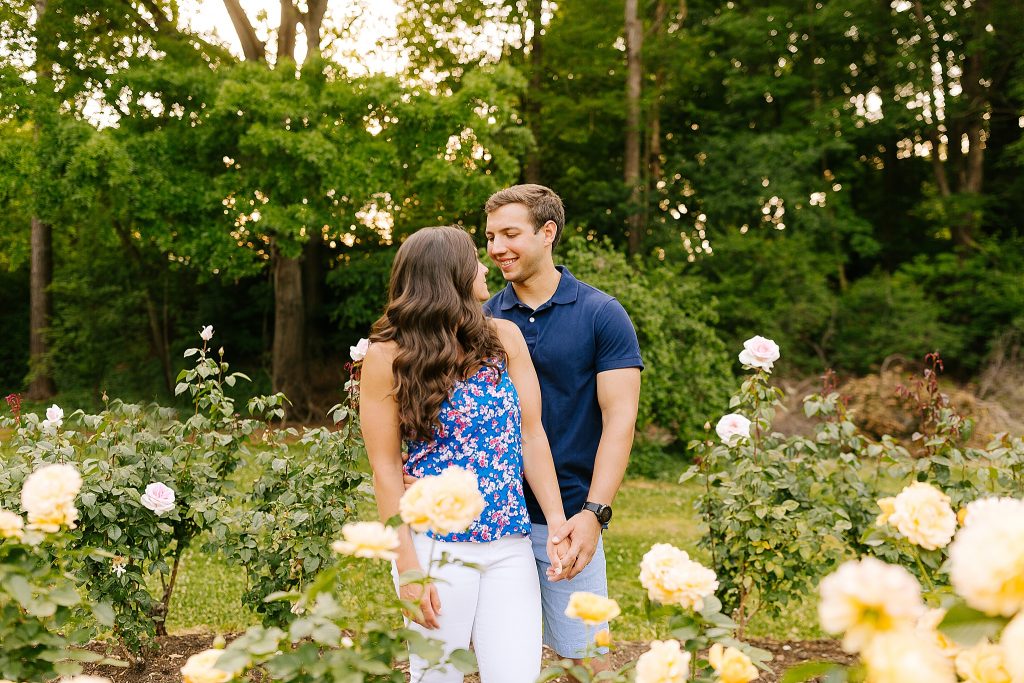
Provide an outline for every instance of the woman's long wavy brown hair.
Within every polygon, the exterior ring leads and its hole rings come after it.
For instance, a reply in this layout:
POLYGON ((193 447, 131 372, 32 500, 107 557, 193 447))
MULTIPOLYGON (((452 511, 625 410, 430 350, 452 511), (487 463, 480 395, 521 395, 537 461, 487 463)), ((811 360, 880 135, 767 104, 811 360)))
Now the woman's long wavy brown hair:
POLYGON ((388 302, 384 313, 373 325, 369 341, 396 341, 398 349, 393 361, 394 390, 399 409, 400 427, 405 439, 432 440, 442 404, 458 381, 482 365, 499 370, 498 363, 508 361, 494 325, 485 316, 473 290, 478 271, 477 251, 469 235, 456 226, 423 228, 411 235, 399 248, 391 272, 388 302))

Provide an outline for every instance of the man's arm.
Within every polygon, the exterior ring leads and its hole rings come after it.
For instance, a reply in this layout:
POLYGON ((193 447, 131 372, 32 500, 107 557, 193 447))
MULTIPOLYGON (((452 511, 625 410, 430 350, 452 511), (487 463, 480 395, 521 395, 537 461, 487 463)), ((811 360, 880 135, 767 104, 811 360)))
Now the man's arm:
MULTIPOLYGON (((597 375, 597 395, 602 414, 602 433, 595 460, 594 471, 588 496, 588 501, 611 505, 620 487, 627 467, 633 439, 638 408, 641 372, 639 368, 622 368, 602 372, 597 375)), ((556 542, 565 536, 571 540, 569 552, 562 560, 567 568, 564 576, 570 579, 582 571, 595 555, 602 527, 593 512, 584 510, 573 516, 556 533, 556 542)))

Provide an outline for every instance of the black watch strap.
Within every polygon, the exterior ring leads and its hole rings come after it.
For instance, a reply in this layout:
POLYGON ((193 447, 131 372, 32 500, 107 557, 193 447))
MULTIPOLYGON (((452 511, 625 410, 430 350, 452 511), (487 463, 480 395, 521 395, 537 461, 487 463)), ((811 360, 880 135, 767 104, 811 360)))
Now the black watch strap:
POLYGON ((607 527, 612 517, 612 510, 611 506, 588 501, 583 504, 582 510, 588 510, 595 514, 599 522, 603 527, 607 527))

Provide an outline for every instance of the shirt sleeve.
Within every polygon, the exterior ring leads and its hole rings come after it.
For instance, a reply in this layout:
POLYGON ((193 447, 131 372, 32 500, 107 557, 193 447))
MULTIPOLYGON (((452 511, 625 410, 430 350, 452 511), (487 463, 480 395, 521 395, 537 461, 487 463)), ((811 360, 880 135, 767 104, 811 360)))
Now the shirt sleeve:
POLYGON ((644 364, 641 357, 637 334, 626 311, 614 297, 602 306, 597 317, 595 330, 597 354, 596 371, 598 373, 610 370, 635 367, 644 370, 644 364))

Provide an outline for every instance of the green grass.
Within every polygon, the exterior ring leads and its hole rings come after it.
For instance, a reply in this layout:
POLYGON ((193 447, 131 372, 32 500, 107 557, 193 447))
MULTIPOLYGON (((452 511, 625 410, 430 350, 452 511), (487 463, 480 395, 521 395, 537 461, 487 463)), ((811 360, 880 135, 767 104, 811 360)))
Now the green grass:
MULTIPOLYGON (((616 639, 634 641, 665 637, 665 623, 649 623, 643 611, 643 590, 638 581, 639 562, 654 543, 670 543, 687 551, 697 560, 708 563, 708 555, 696 546, 703 531, 693 505, 697 492, 693 485, 680 485, 668 482, 631 478, 626 481, 616 501, 614 521, 605 535, 605 548, 608 567, 610 593, 620 604, 623 614, 613 623, 616 639)), ((245 579, 240 568, 231 566, 219 558, 199 552, 189 552, 184 556, 168 620, 168 628, 171 633, 202 631, 224 632, 239 631, 258 621, 257 616, 240 605, 245 579)), ((368 617, 377 616, 377 609, 393 592, 389 567, 378 561, 353 561, 343 573, 341 600, 356 613, 368 617)), ((749 634, 783 639, 820 637, 812 599, 797 606, 782 619, 774 619, 758 613, 749 625, 749 634)), ((376 513, 373 504, 368 501, 359 506, 360 519, 373 519, 376 513)))

